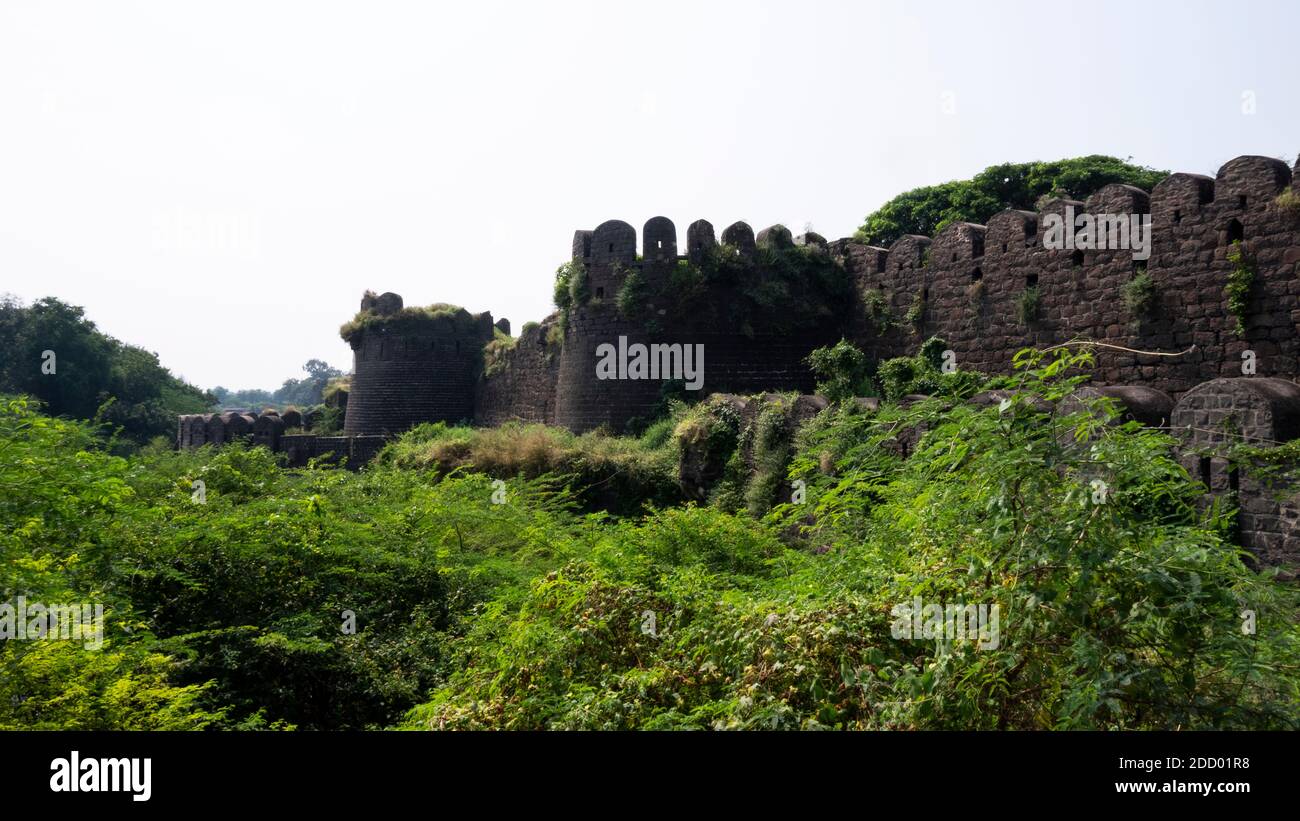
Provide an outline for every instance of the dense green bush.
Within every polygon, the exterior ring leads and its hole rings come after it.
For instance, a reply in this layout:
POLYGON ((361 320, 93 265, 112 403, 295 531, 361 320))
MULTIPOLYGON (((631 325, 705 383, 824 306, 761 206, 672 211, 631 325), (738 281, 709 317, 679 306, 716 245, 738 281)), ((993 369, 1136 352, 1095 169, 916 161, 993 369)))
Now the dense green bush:
POLYGON ((1198 512, 1199 489, 1173 458, 1173 439, 1133 424, 1115 425, 1104 402, 1067 416, 1041 412, 1036 400, 1059 400, 1080 383, 1061 376, 1087 359, 1062 353, 1051 359, 1024 356, 1016 399, 1001 407, 941 409, 935 402, 868 415, 852 405, 836 406, 818 434, 804 440, 789 474, 808 481, 808 502, 780 506, 762 528, 743 516, 689 508, 604 532, 590 555, 536 580, 518 611, 498 610, 479 620, 470 633, 470 662, 408 719, 411 727, 540 729, 793 728, 1229 728, 1298 726, 1296 591, 1249 570, 1223 538, 1220 511, 1198 512), (914 640, 893 635, 894 608, 914 599, 996 604, 1002 613, 997 646, 981 648, 969 640, 914 640), (902 429, 925 430, 910 457, 888 447, 902 429), (1258 635, 1243 634, 1239 612, 1245 606, 1262 613, 1258 635), (784 546, 768 527, 798 534, 784 546), (838 458, 826 458, 828 439, 838 441, 838 458), (1095 481, 1104 481, 1110 492, 1099 500, 1095 481))
MULTIPOLYGON (((746 427, 733 404, 717 401, 675 410, 634 441, 518 425, 490 432, 431 425, 410 433, 367 470, 283 469, 266 450, 235 446, 178 453, 150 447, 126 459, 110 456, 95 428, 39 415, 22 399, 0 404, 0 600, 103 601, 108 622, 102 651, 58 641, 0 641, 0 728, 563 728, 1300 729, 1300 602, 1294 587, 1251 569, 1227 539, 1229 509, 1201 506, 1203 488, 1179 465, 1170 435, 1117 420, 1109 401, 1059 402, 1083 383, 1088 355, 1021 353, 1007 402, 983 407, 951 402, 835 404, 795 432, 788 397, 768 398, 746 427), (729 504, 640 507, 622 519, 597 509, 579 487, 603 481, 642 501, 674 476, 676 448, 715 440, 730 469, 749 478, 729 504), (897 608, 919 597, 928 602, 998 605, 997 642, 899 634, 897 608), (1256 613, 1256 634, 1241 631, 1243 610, 1256 613)), ((939 340, 914 358, 934 369, 939 340)))
POLYGON ((419 426, 388 445, 378 458, 378 463, 405 470, 429 470, 442 477, 460 470, 478 471, 500 479, 523 477, 527 479, 552 478, 565 485, 584 508, 631 514, 640 511, 645 504, 671 504, 682 500, 676 481, 677 456, 674 442, 665 435, 662 425, 641 440, 610 436, 598 431, 577 436, 563 429, 537 424, 509 423, 496 428, 474 428, 433 423, 419 426))
POLYGON ((49 296, 27 306, 8 296, 0 300, 0 393, 27 394, 42 401, 50 414, 86 420, 99 419, 121 429, 126 438, 139 445, 158 435, 174 435, 177 414, 207 412, 213 405, 214 397, 174 377, 159 361, 157 355, 107 336, 85 317, 83 309, 49 296), (44 373, 45 351, 53 352, 54 373, 44 373))
POLYGON ((863 352, 847 340, 843 339, 835 345, 816 349, 807 358, 807 362, 818 380, 816 384, 816 391, 834 403, 856 396, 870 396, 875 394, 870 377, 870 366, 863 352))
POLYGON ((924 342, 916 356, 892 358, 879 364, 876 375, 882 396, 890 400, 898 400, 906 396, 916 394, 967 399, 987 386, 988 378, 979 372, 959 369, 946 373, 942 370, 942 357, 947 345, 941 338, 931 337, 924 342))
POLYGON ((1051 196, 1083 199, 1109 183, 1130 184, 1149 191, 1169 173, 1135 165, 1113 157, 1091 155, 1052 162, 1011 163, 988 167, 971 179, 918 188, 895 197, 868 216, 858 231, 858 238, 870 244, 886 248, 903 235, 914 234, 933 237, 949 224, 963 221, 983 224, 997 212, 1008 208, 1034 210, 1042 198, 1051 196))

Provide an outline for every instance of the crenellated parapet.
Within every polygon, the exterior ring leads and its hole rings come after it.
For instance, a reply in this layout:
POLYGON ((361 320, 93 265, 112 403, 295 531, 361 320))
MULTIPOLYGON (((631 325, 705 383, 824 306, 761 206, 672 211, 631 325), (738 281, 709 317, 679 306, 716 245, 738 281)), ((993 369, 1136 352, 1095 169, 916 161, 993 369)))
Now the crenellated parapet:
POLYGON ((1242 356, 1253 357, 1259 373, 1288 378, 1300 376, 1299 296, 1294 285, 1300 260, 1300 215, 1277 202, 1280 193, 1295 189, 1295 171, 1273 158, 1246 156, 1227 162, 1213 178, 1194 174, 1171 174, 1149 193, 1128 185, 1109 184, 1082 200, 1052 199, 1033 211, 1007 210, 992 216, 986 225, 949 224, 933 238, 906 235, 884 250, 849 239, 832 242, 829 250, 852 271, 864 300, 852 330, 854 340, 877 359, 912 353, 924 337, 943 337, 962 366, 994 373, 1006 372, 1016 350, 1086 338, 1136 350, 1180 355, 1156 357, 1110 349, 1098 351, 1099 371, 1108 382, 1143 382, 1177 395, 1208 379, 1241 375, 1242 356), (1123 247, 1046 247, 1053 225, 1085 214, 1109 221, 1097 232, 1127 230, 1149 219, 1148 248, 1123 247), (1229 310, 1226 289, 1230 274, 1244 264, 1252 272, 1247 307, 1240 319, 1229 310), (869 315, 884 302, 895 321, 883 330, 869 315), (909 312, 915 323, 900 322, 909 312))
MULTIPOLYGON (((346 451, 353 457, 422 421, 495 423, 513 419, 555 423, 579 432, 603 426, 618 431, 663 409, 668 379, 601 378, 602 346, 703 346, 703 367, 696 393, 812 392, 814 381, 805 361, 808 352, 847 336, 875 362, 915 352, 928 336, 943 338, 960 368, 1006 374, 1017 350, 1084 340, 1097 341, 1094 391, 1120 400, 1134 420, 1182 429, 1188 450, 1218 447, 1195 432, 1221 422, 1219 410, 1243 414, 1245 428, 1277 442, 1300 436, 1288 426, 1300 370, 1300 227, 1296 168, 1273 158, 1243 155, 1224 164, 1214 176, 1173 173, 1148 192, 1128 185, 1110 184, 1079 199, 1050 199, 1031 210, 1003 210, 983 223, 948 223, 932 237, 905 235, 883 249, 849 237, 830 241, 809 230, 797 237, 780 224, 757 231, 742 221, 718 230, 703 218, 690 223, 681 239, 672 220, 656 215, 640 228, 616 219, 573 233, 570 257, 586 280, 585 298, 510 338, 510 324, 446 304, 409 309, 398 294, 365 294, 359 315, 342 329, 355 354, 344 438, 372 437, 346 451), (1053 243, 1068 220, 1093 219, 1092 237, 1127 238, 1128 246, 1081 242, 1083 224, 1069 226, 1070 243, 1053 243), (812 284, 837 279, 846 285, 842 298, 812 293, 812 284), (1242 309, 1229 308, 1228 283, 1246 283, 1242 309), (812 322, 781 325, 797 307, 811 312, 812 322), (624 287, 636 273, 639 289, 624 287), (768 313, 749 311, 765 301, 768 313)), ((339 450, 339 442, 294 432, 310 422, 292 415, 227 413, 181 417, 176 440, 183 449, 244 439, 304 459, 339 450)), ((1258 489, 1232 485, 1220 454, 1189 461, 1215 492, 1244 492, 1255 500, 1242 516, 1243 539, 1261 556, 1300 555, 1300 534, 1281 536, 1300 507, 1267 507, 1258 489)))
MULTIPOLYGON (((727 227, 718 241, 712 223, 700 219, 689 225, 683 254, 673 222, 665 217, 654 217, 643 226, 639 255, 636 233, 630 224, 613 219, 588 232, 576 232, 572 250, 587 279, 587 297, 566 308, 555 376, 553 422, 580 432, 601 426, 617 432, 662 412, 670 392, 812 390, 814 380, 805 360, 811 350, 839 339, 851 299, 846 277, 827 251, 827 241, 815 234, 804 234, 798 243, 786 226, 773 225, 757 233, 741 221, 727 227), (703 367, 697 380, 678 370, 670 376, 600 378, 597 365, 611 351, 641 350, 702 351, 703 367), (839 279, 845 283, 842 295, 828 292, 828 282, 839 279), (641 287, 622 292, 634 273, 641 287)), ((537 413, 531 402, 521 398, 522 416, 537 413)))

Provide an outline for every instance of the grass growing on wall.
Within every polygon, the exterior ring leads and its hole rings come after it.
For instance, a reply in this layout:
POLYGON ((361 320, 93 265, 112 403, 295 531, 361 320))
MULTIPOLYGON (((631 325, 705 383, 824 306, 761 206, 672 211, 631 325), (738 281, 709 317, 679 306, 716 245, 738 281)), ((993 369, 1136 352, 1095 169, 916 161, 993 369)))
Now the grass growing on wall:
POLYGON ((1023 325, 1028 325, 1039 319, 1040 305, 1040 293, 1037 286, 1031 286, 1024 289, 1019 296, 1016 306, 1018 322, 1023 325))
POLYGON ((1156 289, 1154 281, 1144 266, 1125 284, 1123 291, 1123 297, 1126 308, 1131 316, 1138 318, 1149 316, 1154 309, 1156 301, 1156 289))
POLYGON ((445 303, 436 303, 428 306, 418 307, 406 307, 392 314, 382 314, 369 310, 361 311, 351 320, 340 327, 340 334, 345 341, 351 343, 366 329, 382 326, 396 334, 417 333, 423 330, 446 329, 456 333, 473 334, 483 314, 471 314, 462 307, 445 303))

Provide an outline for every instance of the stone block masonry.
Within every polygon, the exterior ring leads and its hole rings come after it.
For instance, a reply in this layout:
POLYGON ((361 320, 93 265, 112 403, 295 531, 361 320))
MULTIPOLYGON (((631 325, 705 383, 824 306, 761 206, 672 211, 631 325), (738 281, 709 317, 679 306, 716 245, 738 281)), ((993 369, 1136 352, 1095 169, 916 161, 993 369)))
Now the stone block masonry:
POLYGON ((1240 501, 1241 540, 1263 563, 1300 566, 1300 496, 1281 497, 1229 472, 1223 454, 1225 418, 1263 445, 1300 438, 1300 216, 1295 207, 1297 169, 1269 157, 1241 156, 1223 165, 1215 176, 1174 173, 1148 192, 1124 185, 1107 185, 1082 202, 1057 199, 1032 211, 1003 210, 983 225, 955 222, 933 237, 905 236, 883 249, 850 238, 831 241, 773 226, 757 232, 741 221, 716 234, 705 219, 690 224, 682 250, 672 220, 655 216, 641 231, 618 219, 573 234, 570 260, 585 279, 587 299, 524 329, 512 345, 501 345, 485 369, 484 349, 509 323, 451 308, 413 319, 397 294, 367 295, 361 305, 367 321, 349 337, 355 360, 344 437, 304 437, 275 414, 224 414, 181 417, 176 442, 182 449, 245 438, 289 455, 293 465, 327 453, 346 454, 354 467, 372 456, 384 440, 424 421, 494 425, 513 420, 558 424, 578 432, 599 428, 619 432, 664 407, 663 381, 597 378, 597 349, 604 343, 704 345, 703 396, 712 393, 812 392, 813 378, 804 360, 812 350, 847 336, 875 361, 913 354, 930 335, 944 338, 961 368, 1005 375, 1017 350, 1089 339, 1130 350, 1098 348, 1094 390, 1123 400, 1134 420, 1174 429, 1183 440, 1184 462, 1216 494, 1232 493, 1240 501), (792 331, 761 323, 737 328, 718 321, 777 257, 795 250, 829 261, 853 286, 843 304, 826 305, 821 320, 792 331), (1129 249, 1045 248, 1046 217, 1070 210, 1078 214, 1151 215, 1150 257, 1137 260, 1129 249), (693 286, 687 277, 723 254, 732 280, 708 286, 690 310, 674 310, 674 297, 693 286), (629 317, 618 302, 633 275, 651 297, 644 310, 629 317), (1230 311, 1226 289, 1246 269, 1245 311, 1230 311), (1136 300, 1135 278, 1148 287, 1136 300))

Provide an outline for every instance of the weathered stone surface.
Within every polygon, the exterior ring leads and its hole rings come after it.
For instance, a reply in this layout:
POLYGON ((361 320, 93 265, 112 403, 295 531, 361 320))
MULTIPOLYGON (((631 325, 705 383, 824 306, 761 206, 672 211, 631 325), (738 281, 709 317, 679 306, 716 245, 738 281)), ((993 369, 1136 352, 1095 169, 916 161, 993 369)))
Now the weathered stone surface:
MULTIPOLYGON (((794 244, 829 255, 849 272, 858 294, 886 307, 892 321, 882 324, 860 300, 824 326, 792 335, 727 333, 698 316, 672 316, 665 305, 649 305, 647 314, 630 321, 617 308, 618 291, 633 271, 657 289, 670 282, 678 262, 704 263, 719 245, 711 223, 699 219, 687 229, 686 256, 678 256, 676 228, 665 216, 646 222, 640 259, 635 228, 617 219, 573 234, 572 255, 587 275, 592 301, 572 309, 562 333, 556 315, 529 327, 485 376, 481 373, 482 348, 493 336, 491 316, 461 313, 434 328, 414 333, 372 325, 352 340, 356 358, 351 393, 338 395, 347 406, 346 437, 282 436, 288 420, 274 416, 188 415, 177 420, 177 446, 191 448, 249 435, 274 450, 291 439, 295 463, 335 448, 352 458, 374 452, 383 439, 424 421, 447 420, 494 424, 513 419, 559 424, 580 431, 603 426, 616 430, 662 406, 661 381, 596 379, 596 347, 605 342, 705 345, 703 396, 716 391, 753 395, 778 390, 804 394, 793 408, 801 418, 819 407, 805 359, 810 350, 847 336, 875 361, 915 353, 922 339, 942 337, 962 368, 1007 375, 1017 350, 1081 340, 1099 341, 1091 385, 1080 393, 1117 399, 1124 418, 1181 432, 1188 466, 1215 493, 1239 493, 1243 542, 1268 564, 1300 563, 1300 498, 1274 504, 1262 489, 1229 475, 1223 455, 1192 455, 1225 444, 1207 433, 1230 423, 1263 445, 1300 437, 1300 283, 1300 220, 1273 201, 1294 183, 1294 170, 1272 158, 1247 156, 1228 161, 1215 176, 1173 173, 1148 193, 1130 186, 1108 185, 1081 201, 1052 200, 1035 212, 1008 209, 989 218, 987 226, 954 222, 933 238, 905 235, 886 250, 846 238, 830 242, 809 231, 796 242, 782 225, 755 234, 743 221, 728 226, 719 240, 751 265, 794 244), (1043 246, 1046 217, 1073 208, 1076 214, 1152 215, 1151 257, 1139 261, 1126 249, 1053 249, 1043 246), (1238 240, 1255 274, 1242 329, 1226 307, 1225 287, 1235 266, 1227 255, 1238 240), (1155 284, 1150 310, 1137 315, 1125 304, 1124 286, 1142 272, 1155 284), (1035 316, 1022 319, 1019 308, 1030 288, 1038 295, 1035 316), (1242 374, 1247 358, 1259 376, 1242 374)), ((366 295, 361 307, 385 317, 402 311, 400 295, 366 295)), ((992 392, 971 400, 980 405, 1001 400, 992 392)))

